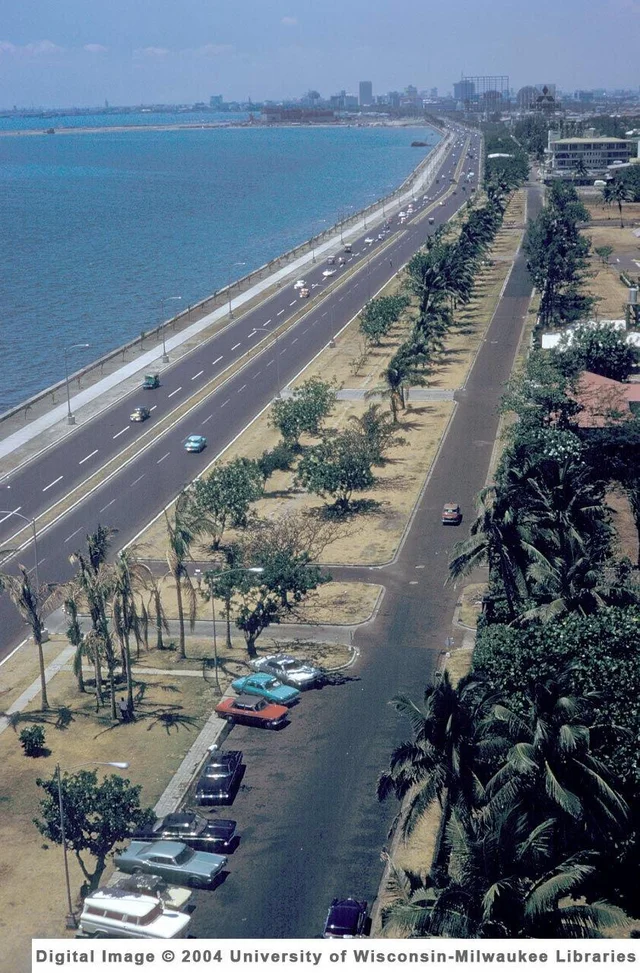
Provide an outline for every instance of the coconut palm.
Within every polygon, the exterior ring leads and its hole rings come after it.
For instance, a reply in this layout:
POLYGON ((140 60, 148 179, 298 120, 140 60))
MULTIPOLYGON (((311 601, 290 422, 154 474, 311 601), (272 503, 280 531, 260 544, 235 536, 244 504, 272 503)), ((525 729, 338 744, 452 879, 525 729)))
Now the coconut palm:
POLYGON ((178 658, 182 659, 186 658, 184 601, 186 595, 190 626, 193 631, 197 613, 197 600, 196 591, 191 580, 186 563, 190 556, 190 548, 197 535, 198 531, 195 521, 190 496, 183 490, 176 500, 172 516, 164 510, 167 532, 167 544, 166 557, 169 568, 169 574, 173 580, 175 586, 179 628, 179 637, 178 658))
POLYGON ((39 589, 33 587, 27 570, 24 565, 18 564, 18 576, 0 572, 0 591, 5 591, 25 622, 31 629, 33 639, 37 649, 39 665, 41 686, 41 708, 46 711, 50 708, 47 695, 43 648, 44 618, 48 609, 55 599, 56 591, 48 586, 44 586, 39 589))
POLYGON ((75 649, 73 664, 73 669, 78 685, 78 691, 82 693, 86 692, 83 673, 83 660, 85 656, 84 645, 84 637, 79 622, 78 590, 72 582, 64 588, 64 607, 68 620, 68 626, 66 632, 67 639, 75 649))
POLYGON ((620 226, 624 228, 622 212, 622 203, 632 200, 632 193, 621 179, 615 179, 607 183, 601 192, 602 199, 605 205, 617 204, 619 210, 620 226))
POLYGON ((378 394, 388 395, 394 424, 397 423, 399 409, 406 409, 406 388, 411 385, 425 385, 427 381, 421 366, 427 363, 426 352, 420 353, 420 362, 411 356, 419 353, 416 349, 412 350, 409 345, 403 344, 380 375, 382 382, 367 393, 366 397, 378 394))
POLYGON ((113 626, 120 644, 122 663, 122 669, 126 679, 127 690, 128 712, 133 713, 134 707, 131 665, 130 636, 134 634, 138 647, 141 636, 139 615, 137 607, 137 596, 146 581, 144 568, 136 561, 134 553, 129 549, 119 553, 113 568, 113 591, 112 610, 113 626))

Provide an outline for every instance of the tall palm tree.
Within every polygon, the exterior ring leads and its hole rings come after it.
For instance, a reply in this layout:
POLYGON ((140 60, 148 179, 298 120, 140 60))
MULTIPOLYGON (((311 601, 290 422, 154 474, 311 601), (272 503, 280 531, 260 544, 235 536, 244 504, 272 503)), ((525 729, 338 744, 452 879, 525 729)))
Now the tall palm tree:
POLYGON ((187 562, 190 556, 190 548, 198 533, 189 496, 184 490, 176 501, 172 517, 164 510, 167 532, 167 544, 166 557, 169 568, 169 573, 173 580, 175 586, 179 628, 179 639, 178 658, 182 659, 186 658, 184 599, 186 595, 189 614, 190 626, 193 630, 197 613, 197 596, 187 568, 187 562))
POLYGON ((84 644, 84 637, 79 622, 79 614, 78 591, 74 583, 70 583, 65 587, 64 596, 64 607, 68 620, 68 626, 66 632, 67 639, 75 649, 73 664, 73 670, 77 680, 78 690, 81 694, 86 692, 83 673, 83 660, 85 655, 84 644))
POLYGON ((41 687, 41 707, 44 712, 49 709, 44 661, 43 646, 44 619, 47 610, 54 600, 55 592, 47 587, 43 587, 39 590, 32 586, 28 570, 20 563, 18 567, 19 577, 5 573, 0 573, 0 591, 6 591, 10 599, 17 609, 25 623, 30 627, 37 650, 39 664, 41 687), (52 592, 46 597, 48 591, 52 592))
MULTIPOLYGON (((92 631, 95 635, 92 653, 95 672, 96 705, 98 710, 103 703, 101 663, 103 656, 110 660, 113 656, 112 639, 109 626, 107 603, 112 593, 113 575, 107 565, 107 558, 111 539, 117 531, 100 524, 94 533, 87 535, 87 553, 75 552, 70 556, 70 562, 78 566, 74 582, 86 600, 92 624, 92 631), (102 651, 97 647, 103 645, 102 651)), ((115 708, 112 717, 115 719, 115 708)))
POLYGON ((607 183, 600 194, 605 205, 617 204, 619 210, 620 226, 624 228, 622 209, 622 204, 631 200, 632 195, 629 189, 621 179, 615 179, 607 183))
POLYGON ((133 632, 138 644, 140 637, 140 620, 136 601, 136 597, 145 581, 143 568, 135 559, 135 555, 130 549, 119 553, 113 568, 113 592, 112 611, 114 627, 120 644, 122 660, 122 669, 126 679, 128 708, 129 714, 134 712, 133 685, 131 666, 130 637, 133 632))
POLYGON ((383 394, 388 395, 394 424, 398 422, 398 413, 400 409, 406 409, 406 388, 411 385, 425 385, 427 381, 421 366, 426 364, 426 353, 421 354, 421 363, 417 363, 415 359, 410 356, 410 349, 408 345, 400 348, 380 375, 382 382, 366 394, 366 398, 376 394, 383 394))

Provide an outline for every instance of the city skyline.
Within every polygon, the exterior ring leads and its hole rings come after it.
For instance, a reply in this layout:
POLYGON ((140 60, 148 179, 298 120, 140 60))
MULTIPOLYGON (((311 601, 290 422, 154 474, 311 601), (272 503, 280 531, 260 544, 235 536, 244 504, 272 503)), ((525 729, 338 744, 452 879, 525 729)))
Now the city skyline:
POLYGON ((285 5, 250 0, 233 9, 196 0, 157 2, 150 0, 131 9, 121 0, 116 0, 107 8, 88 8, 79 0, 62 0, 54 7, 45 0, 34 0, 26 9, 16 3, 6 5, 0 41, 4 105, 41 106, 159 103, 189 103, 208 100, 210 93, 224 91, 227 101, 280 100, 298 97, 312 87, 327 97, 343 88, 356 95, 361 79, 372 80, 374 94, 403 89, 409 84, 446 93, 460 76, 502 72, 510 77, 515 89, 549 76, 564 90, 637 87, 633 74, 635 29, 640 13, 638 0, 607 0, 597 20, 586 16, 586 0, 566 0, 560 8, 550 0, 541 0, 534 9, 522 9, 516 20, 507 0, 496 0, 489 8, 461 0, 453 14, 440 3, 417 5, 409 0, 352 0, 345 8, 335 0, 326 0, 321 9, 308 0, 291 0, 285 5), (617 57, 604 62, 602 51, 615 48, 617 57))

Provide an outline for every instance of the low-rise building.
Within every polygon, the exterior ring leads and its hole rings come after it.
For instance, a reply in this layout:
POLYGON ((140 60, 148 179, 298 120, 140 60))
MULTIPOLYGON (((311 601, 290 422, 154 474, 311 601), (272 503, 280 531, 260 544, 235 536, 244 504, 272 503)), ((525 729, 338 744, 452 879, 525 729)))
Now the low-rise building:
POLYGON ((552 138, 550 133, 548 152, 548 165, 551 171, 559 174, 573 172, 582 165, 590 172, 605 172, 607 168, 615 163, 626 163, 638 155, 638 140, 609 137, 592 137, 552 138))

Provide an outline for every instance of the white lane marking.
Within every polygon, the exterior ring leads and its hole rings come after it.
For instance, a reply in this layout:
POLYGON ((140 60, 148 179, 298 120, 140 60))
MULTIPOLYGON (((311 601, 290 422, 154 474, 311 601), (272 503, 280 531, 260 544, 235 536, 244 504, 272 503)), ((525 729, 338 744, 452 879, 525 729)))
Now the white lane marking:
POLYGON ((66 538, 65 539, 63 543, 65 543, 65 544, 70 540, 78 533, 79 533, 82 528, 78 528, 71 534, 66 538))
POLYGON ((196 379, 202 375, 204 370, 201 370, 193 376, 192 377, 191 379, 192 381, 196 379))
POLYGON ((259 371, 253 375, 253 379, 254 378, 258 377, 261 373, 261 370, 259 371))
POLYGON ((211 414, 201 422, 204 424, 210 420, 213 416, 213 414, 211 414))
POLYGON ((116 434, 112 437, 114 440, 124 433, 125 432, 131 427, 127 426, 122 429, 116 434))
POLYGON ((303 330, 302 334, 306 334, 309 329, 308 328, 303 330))
POLYGON ((168 452, 156 462, 159 464, 170 455, 170 452, 168 452))
POLYGON ((312 288, 317 288, 315 287, 320 286, 316 283, 312 283, 312 288))
POLYGON ((270 324, 272 319, 270 319, 266 321, 263 326, 265 327, 269 325, 270 324))
POLYGON ((168 398, 170 398, 177 393, 182 390, 182 387, 179 387, 171 393, 169 394, 168 398))
POLYGON ((356 257, 360 255, 360 252, 358 252, 353 255, 356 256, 356 257))
POLYGON ((296 338, 292 340, 292 344, 296 343, 298 340, 297 336, 296 338))
POLYGON ((268 362, 266 367, 268 367, 273 364, 274 364, 275 359, 273 359, 268 362))
POLYGON ((292 302, 291 301, 289 305, 290 307, 293 306, 296 302, 295 298, 292 302))
POLYGON ((117 498, 114 498, 107 504, 102 508, 100 509, 99 513, 103 512, 114 503, 115 503, 117 498))
POLYGON ((91 458, 98 453, 98 449, 96 449, 86 456, 80 461, 79 461, 78 465, 82 465, 83 464, 91 458))
POLYGON ((19 506, 10 512, 0 519, 0 524, 6 520, 11 516, 14 514, 18 513, 22 508, 23 507, 19 506))
POLYGON ((141 481, 142 478, 144 478, 145 474, 143 474, 138 477, 132 482, 131 486, 134 486, 141 481))
POLYGON ((237 349, 240 345, 241 344, 240 342, 231 347, 231 351, 233 351, 237 349))
POLYGON ((326 317, 328 312, 326 310, 322 315, 322 317, 326 317))
POLYGON ((46 492, 48 490, 53 486, 63 479, 63 475, 61 475, 49 484, 44 488, 43 488, 42 492, 46 492))
POLYGON ((221 355, 212 362, 213 365, 217 364, 220 360, 221 361, 224 356, 221 355))
POLYGON ((157 409, 157 405, 155 405, 151 407, 149 411, 152 412, 156 409, 157 409))
POLYGON ((237 394, 238 394, 244 390, 245 388, 246 390, 247 385, 245 384, 239 389, 237 394))
POLYGON ((227 399, 226 401, 221 404, 220 408, 222 408, 226 406, 229 403, 230 399, 227 399))
POLYGON ((255 328, 252 332, 247 335, 247 339, 248 339, 252 337, 257 333, 255 328))
POLYGON ((285 309, 281 309, 281 310, 277 312, 277 316, 278 316, 284 313, 285 309))

